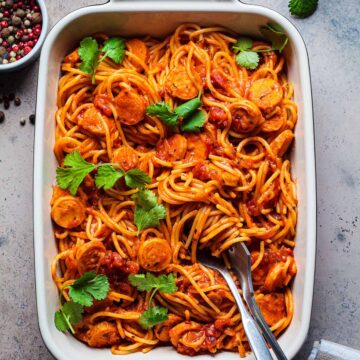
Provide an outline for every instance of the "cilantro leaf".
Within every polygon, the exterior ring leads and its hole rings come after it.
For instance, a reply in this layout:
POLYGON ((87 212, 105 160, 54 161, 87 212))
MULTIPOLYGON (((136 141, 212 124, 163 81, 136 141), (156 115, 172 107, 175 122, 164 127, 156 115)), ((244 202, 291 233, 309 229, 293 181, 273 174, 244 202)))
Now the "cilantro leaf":
POLYGON ((69 330, 69 326, 62 311, 60 310, 59 310, 55 312, 54 320, 57 330, 64 332, 67 330, 69 330))
POLYGON ((69 167, 58 167, 56 170, 56 179, 58 184, 60 188, 64 189, 68 189, 71 194, 74 195, 77 193, 78 188, 86 176, 88 174, 96 168, 96 165, 91 164, 84 160, 78 151, 76 151, 67 155, 64 160, 64 165, 69 167))
POLYGON ((147 310, 141 315, 139 319, 139 323, 144 330, 149 329, 156 325, 165 321, 168 319, 168 309, 163 307, 155 306, 147 310))
POLYGON ((125 181, 127 186, 131 188, 134 188, 143 189, 145 185, 150 183, 151 181, 151 177, 146 173, 139 169, 134 168, 126 172, 125 177, 125 181))
POLYGON ((308 17, 314 13, 316 9, 318 4, 318 0, 290 0, 289 3, 289 10, 291 14, 291 15, 296 16, 302 18, 308 17))
POLYGON ((67 301, 55 314, 54 319, 55 325, 58 330, 63 332, 70 329, 72 333, 76 333, 75 332, 72 326, 78 323, 82 318, 83 306, 79 304, 72 301, 67 301))
POLYGON ((241 51, 236 57, 236 61, 238 65, 245 67, 247 69, 253 70, 256 69, 259 63, 259 56, 256 52, 250 51, 241 51))
POLYGON ((199 132, 204 124, 206 120, 206 112, 203 110, 196 110, 190 117, 186 119, 185 123, 182 124, 181 129, 182 131, 187 132, 199 132))
POLYGON ((104 56, 102 59, 107 56, 108 57, 116 63, 121 64, 124 58, 125 54, 125 42, 122 38, 114 37, 115 38, 110 38, 104 42, 104 45, 101 51, 104 52, 104 56))
POLYGON ((283 28, 279 25, 275 23, 268 23, 260 28, 261 33, 269 40, 272 42, 272 47, 269 51, 275 50, 279 50, 277 51, 282 52, 288 42, 288 38, 283 28))
POLYGON ((167 126, 173 129, 178 125, 178 115, 172 111, 169 105, 164 102, 157 102, 159 103, 149 105, 146 109, 146 112, 148 115, 157 117, 163 121, 167 126))
POLYGON ((162 274, 157 277, 151 273, 147 272, 146 274, 133 274, 129 275, 129 280, 131 285, 136 287, 140 291, 145 291, 149 292, 154 289, 164 293, 175 293, 178 289, 175 282, 175 278, 173 274, 166 275, 162 274))
POLYGON ((156 195, 150 190, 146 189, 146 190, 141 191, 136 194, 132 195, 132 198, 135 203, 134 222, 139 232, 144 229, 150 227, 158 226, 160 224, 160 220, 166 218, 166 209, 164 205, 159 205, 157 199, 156 195))
POLYGON ((253 45, 253 41, 249 38, 245 37, 242 37, 237 40, 237 42, 233 45, 232 49, 236 54, 237 52, 236 60, 237 64, 246 68, 246 69, 255 70, 259 63, 259 56, 255 51, 251 49, 253 45))
POLYGON ((84 73, 92 74, 93 84, 94 80, 95 70, 97 66, 97 61, 99 53, 97 41, 91 37, 86 37, 80 42, 80 46, 78 50, 78 53, 82 62, 79 67, 81 71, 86 72, 84 73))
POLYGON ((232 48, 235 53, 242 51, 245 51, 251 49, 253 45, 253 41, 250 38, 242 37, 237 40, 237 41, 233 46, 232 48))
POLYGON ((202 105, 201 96, 201 92, 200 90, 198 97, 197 97, 186 102, 176 108, 175 111, 176 114, 183 118, 187 118, 190 115, 197 109, 202 105))
POLYGON ((76 280, 69 288, 69 295, 71 299, 75 302, 84 306, 91 306, 93 303, 93 298, 97 300, 101 300, 105 299, 109 291, 109 283, 108 278, 104 275, 98 275, 94 272, 87 272, 76 280))
POLYGON ((98 188, 103 188, 107 190, 113 187, 118 180, 123 177, 125 173, 122 169, 116 170, 112 165, 108 164, 105 164, 100 166, 97 173, 95 177, 95 183, 98 188))
POLYGON ((149 210, 159 204, 158 203, 157 198, 154 192, 148 189, 147 189, 132 195, 131 197, 137 206, 144 208, 145 210, 149 210))
POLYGON ((162 205, 157 205, 149 210, 147 210, 139 206, 135 206, 134 221, 135 225, 137 226, 138 232, 146 228, 158 226, 160 224, 160 220, 165 218, 166 216, 166 208, 162 205))

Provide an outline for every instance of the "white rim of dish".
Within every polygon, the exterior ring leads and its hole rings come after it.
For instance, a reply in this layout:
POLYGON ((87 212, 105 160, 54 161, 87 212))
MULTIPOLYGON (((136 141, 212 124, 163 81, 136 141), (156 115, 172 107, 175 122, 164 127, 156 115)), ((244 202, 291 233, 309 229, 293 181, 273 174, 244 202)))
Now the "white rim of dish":
POLYGON ((304 200, 308 205, 308 211, 305 215, 307 227, 306 234, 308 240, 306 244, 307 252, 305 279, 304 304, 302 308, 303 323, 296 339, 291 345, 287 355, 291 360, 304 344, 309 329, 313 295, 315 268, 316 236, 316 198, 314 132, 312 98, 309 62, 308 54, 304 41, 299 32, 291 21, 275 11, 260 5, 245 4, 238 0, 174 0, 163 5, 164 0, 110 0, 104 4, 81 8, 70 13, 60 20, 54 27, 50 33, 41 55, 38 89, 38 101, 36 111, 40 116, 36 124, 34 151, 34 236, 37 308, 40 331, 47 348, 57 359, 65 359, 61 350, 52 337, 46 313, 46 290, 43 281, 44 261, 42 203, 37 201, 42 198, 42 182, 43 176, 42 161, 44 150, 44 125, 45 103, 44 91, 39 86, 46 84, 49 61, 54 39, 68 24, 84 15, 95 12, 101 14, 109 11, 138 12, 188 11, 195 12, 201 11, 216 12, 236 12, 240 9, 244 9, 246 13, 260 14, 282 25, 294 40, 299 52, 299 57, 302 61, 302 65, 299 69, 304 88, 303 96, 304 110, 303 119, 306 120, 306 139, 304 151, 307 172, 306 183, 308 193, 304 200), (211 1, 211 7, 204 9, 204 5, 207 1, 211 1))
POLYGON ((21 59, 16 61, 12 63, 4 64, 0 64, 0 72, 9 72, 13 70, 18 69, 30 63, 35 60, 40 53, 41 48, 45 40, 48 29, 48 17, 47 10, 45 5, 44 0, 37 0, 37 3, 40 9, 42 16, 42 30, 39 38, 37 43, 31 51, 21 59))

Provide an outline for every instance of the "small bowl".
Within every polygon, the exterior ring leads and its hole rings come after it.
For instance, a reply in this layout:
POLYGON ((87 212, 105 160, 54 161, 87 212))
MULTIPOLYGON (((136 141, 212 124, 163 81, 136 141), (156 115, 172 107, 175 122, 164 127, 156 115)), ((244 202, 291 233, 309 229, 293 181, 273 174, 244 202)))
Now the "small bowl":
POLYGON ((40 8, 41 13, 42 17, 42 30, 38 41, 32 50, 25 56, 19 60, 12 63, 4 64, 0 64, 0 73, 4 73, 14 71, 24 67, 28 65, 37 59, 40 54, 41 48, 45 40, 48 29, 48 16, 44 0, 37 0, 37 3, 40 8))

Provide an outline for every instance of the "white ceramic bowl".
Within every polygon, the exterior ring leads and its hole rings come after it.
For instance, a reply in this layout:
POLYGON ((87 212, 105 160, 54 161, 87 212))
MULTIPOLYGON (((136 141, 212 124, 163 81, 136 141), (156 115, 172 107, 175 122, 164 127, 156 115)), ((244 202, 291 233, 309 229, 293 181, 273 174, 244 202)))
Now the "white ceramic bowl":
POLYGON ((13 71, 18 70, 30 64, 37 59, 40 54, 41 48, 45 40, 48 29, 48 16, 47 11, 44 0, 37 0, 38 5, 40 9, 42 16, 42 30, 37 42, 33 49, 29 53, 19 60, 12 63, 4 64, 0 64, 0 73, 10 72, 13 71))
MULTIPOLYGON (((40 64, 38 88, 34 170, 34 231, 37 299, 39 323, 42 336, 48 348, 55 357, 62 360, 77 359, 97 360, 115 359, 109 349, 93 349, 80 342, 70 335, 61 333, 56 330, 53 320, 59 301, 58 292, 51 278, 50 265, 53 258, 57 253, 50 215, 50 202, 57 164, 53 151, 54 140, 56 100, 60 67, 63 57, 75 47, 83 37, 98 32, 128 36, 147 34, 161 37, 171 33, 180 23, 193 22, 202 25, 220 24, 241 33, 260 37, 259 26, 271 21, 278 23, 286 30, 290 40, 285 52, 289 79, 295 86, 295 100, 299 107, 299 118, 295 133, 296 139, 292 157, 292 175, 297 179, 299 202, 295 256, 298 266, 298 273, 293 284, 293 292, 295 304, 294 317, 288 329, 281 335, 279 342, 288 358, 293 358, 304 342, 308 331, 311 312, 315 263, 316 235, 316 199, 314 145, 312 104, 308 58, 304 43, 298 31, 287 19, 275 12, 264 7, 247 5, 234 0, 206 2, 194 1, 132 1, 110 0, 108 4, 84 8, 70 14, 61 20, 50 32, 43 47, 40 64)), ((137 353, 124 356, 127 360, 169 360, 184 359, 183 355, 178 354, 172 347, 158 347, 147 354, 137 353)), ((195 359, 238 360, 238 353, 221 352, 214 357, 209 355, 198 355, 195 359)), ((248 359, 254 358, 249 354, 248 359)))

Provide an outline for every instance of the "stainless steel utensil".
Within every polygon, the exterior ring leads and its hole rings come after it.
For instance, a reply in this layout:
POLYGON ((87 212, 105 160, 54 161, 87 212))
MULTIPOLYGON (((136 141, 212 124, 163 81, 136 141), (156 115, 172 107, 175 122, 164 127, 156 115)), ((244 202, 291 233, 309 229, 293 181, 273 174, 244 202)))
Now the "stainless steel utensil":
POLYGON ((245 244, 243 243, 237 243, 228 250, 229 259, 233 270, 239 279, 240 280, 243 296, 250 310, 250 312, 255 319, 262 331, 264 336, 270 345, 279 360, 287 360, 285 355, 275 337, 263 317, 258 307, 254 297, 254 292, 252 283, 250 254, 245 244))
POLYGON ((248 339, 249 343, 254 355, 257 360, 273 360, 267 345, 254 319, 249 313, 241 297, 234 281, 232 278, 230 273, 220 259, 218 259, 212 256, 207 256, 204 254, 198 254, 198 261, 204 265, 208 267, 212 268, 218 271, 224 278, 233 296, 240 311, 241 316, 244 329, 248 339))

